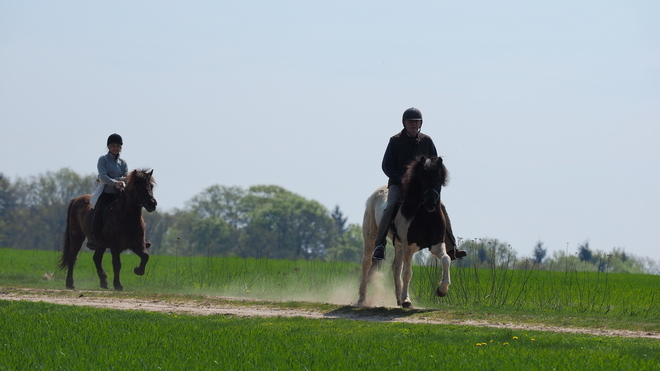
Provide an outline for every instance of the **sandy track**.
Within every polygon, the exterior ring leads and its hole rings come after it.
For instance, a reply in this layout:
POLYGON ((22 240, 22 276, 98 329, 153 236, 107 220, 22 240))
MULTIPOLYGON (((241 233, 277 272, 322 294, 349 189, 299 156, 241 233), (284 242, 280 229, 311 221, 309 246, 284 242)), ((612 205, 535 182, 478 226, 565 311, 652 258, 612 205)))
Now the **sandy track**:
POLYGON ((0 300, 42 302, 64 305, 71 305, 124 310, 138 310, 178 314, 201 315, 226 315, 248 317, 300 317, 320 319, 343 319, 384 322, 400 322, 424 324, 445 324, 475 326, 521 330, 547 331, 569 333, 577 333, 593 335, 660 339, 660 334, 640 331, 574 328, 552 326, 509 323, 497 323, 481 321, 463 320, 446 320, 424 317, 423 312, 412 316, 393 316, 367 314, 348 311, 336 311, 326 312, 310 310, 288 309, 265 305, 249 303, 241 298, 222 297, 222 302, 187 301, 149 300, 130 298, 119 298, 86 296, 85 292, 75 293, 79 296, 72 296, 70 291, 31 289, 4 289, 0 287, 0 300))

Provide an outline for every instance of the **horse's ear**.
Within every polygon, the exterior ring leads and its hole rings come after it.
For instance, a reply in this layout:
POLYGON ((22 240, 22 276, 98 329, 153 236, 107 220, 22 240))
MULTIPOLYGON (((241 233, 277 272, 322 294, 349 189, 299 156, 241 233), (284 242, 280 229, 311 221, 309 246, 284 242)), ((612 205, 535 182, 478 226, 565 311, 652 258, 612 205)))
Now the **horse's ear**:
POLYGON ((148 174, 150 176, 154 175, 153 174, 153 170, 154 172, 153 168, 148 174))

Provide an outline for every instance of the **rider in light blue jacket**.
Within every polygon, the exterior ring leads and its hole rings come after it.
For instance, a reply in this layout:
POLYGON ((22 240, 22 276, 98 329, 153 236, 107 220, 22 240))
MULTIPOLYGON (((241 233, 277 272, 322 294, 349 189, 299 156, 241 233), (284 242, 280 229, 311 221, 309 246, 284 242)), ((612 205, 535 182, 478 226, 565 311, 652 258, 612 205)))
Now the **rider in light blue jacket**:
POLYGON ((92 221, 92 235, 87 243, 87 247, 93 250, 98 247, 97 238, 101 235, 102 225, 102 211, 104 207, 114 200, 125 185, 126 177, 128 173, 128 169, 126 161, 119 157, 123 145, 123 141, 120 135, 115 133, 109 136, 107 142, 108 153, 100 157, 97 163, 98 175, 97 181, 105 185, 102 193, 94 205, 92 221))

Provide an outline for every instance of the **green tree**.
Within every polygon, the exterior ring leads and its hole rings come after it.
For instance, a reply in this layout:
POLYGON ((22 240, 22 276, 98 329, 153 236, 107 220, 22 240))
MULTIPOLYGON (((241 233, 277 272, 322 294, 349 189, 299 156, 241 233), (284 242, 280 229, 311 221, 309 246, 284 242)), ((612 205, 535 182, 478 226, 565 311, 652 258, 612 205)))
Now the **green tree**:
POLYGON ((230 187, 215 185, 208 188, 198 195, 192 198, 188 203, 188 208, 202 218, 211 217, 215 217, 223 219, 229 225, 237 229, 247 226, 247 211, 246 206, 243 201, 246 195, 246 191, 239 187, 230 187))
POLYGON ((13 222, 15 219, 15 214, 17 211, 17 204, 18 202, 15 189, 10 180, 0 173, 0 247, 8 247, 12 246, 12 234, 14 233, 13 226, 14 228, 13 222))
POLYGON ((11 220, 5 222, 6 226, 11 232, 5 234, 9 247, 28 249, 34 248, 54 250, 60 250, 66 224, 68 203, 72 198, 91 192, 94 186, 92 175, 83 177, 69 169, 64 168, 56 172, 51 172, 26 179, 18 179, 13 187, 8 187, 4 181, 3 191, 11 190, 10 197, 6 197, 10 205, 11 220))
POLYGON ((332 213, 331 216, 335 223, 336 228, 339 235, 342 235, 348 231, 348 228, 346 227, 347 219, 348 218, 344 217, 338 205, 336 205, 335 208, 332 213))
POLYGON ((546 256, 547 254, 547 249, 543 247, 543 242, 540 241, 539 240, 534 248, 533 255, 536 262, 536 263, 541 264, 546 256))
POLYGON ((327 249, 326 254, 326 261, 341 261, 359 263, 361 262, 364 247, 363 244, 362 227, 357 224, 350 224, 345 233, 341 235, 337 244, 327 249))
POLYGON ((249 188, 248 193, 244 199, 246 210, 250 210, 248 214, 248 224, 242 237, 248 251, 258 257, 266 255, 273 258, 288 259, 308 259, 323 258, 327 248, 332 247, 336 240, 337 235, 333 220, 328 214, 327 209, 318 202, 307 200, 278 186, 254 186, 249 188))
POLYGON ((174 221, 163 238, 162 247, 158 251, 164 254, 176 255, 235 255, 237 246, 238 234, 225 220, 217 216, 202 217, 194 211, 183 211, 179 210, 171 217, 174 221))
POLYGON ((593 254, 591 250, 589 248, 589 242, 584 243, 578 247, 578 258, 583 262, 593 262, 593 254))

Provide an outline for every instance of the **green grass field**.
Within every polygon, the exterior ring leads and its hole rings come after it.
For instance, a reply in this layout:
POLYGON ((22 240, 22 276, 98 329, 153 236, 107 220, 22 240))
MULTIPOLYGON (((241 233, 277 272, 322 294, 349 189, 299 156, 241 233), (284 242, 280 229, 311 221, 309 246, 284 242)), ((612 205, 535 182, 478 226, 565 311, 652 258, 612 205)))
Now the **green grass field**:
MULTIPOLYGON (((660 342, 656 339, 628 338, 462 326, 293 318, 239 318, 228 316, 192 316, 72 307, 42 303, 0 301, 0 370, 47 369, 268 369, 391 369, 411 366, 418 369, 457 367, 462 370, 479 369, 594 369, 647 370, 660 369, 660 342)), ((428 308, 422 311, 396 310, 429 318, 474 319, 487 321, 542 324, 559 326, 660 332, 657 292, 660 276, 579 272, 575 267, 563 272, 497 270, 460 268, 454 262, 450 294, 443 299, 430 296, 440 271, 433 267, 416 267, 412 287, 416 307, 428 308)), ((357 299, 358 264, 223 258, 152 256, 145 277, 132 274, 138 257, 122 254, 124 293, 100 290, 90 252, 80 254, 76 271, 77 289, 94 291, 86 295, 105 295, 142 298, 163 295, 184 300, 197 297, 226 295, 246 297, 255 300, 280 300, 267 305, 360 313, 366 311, 349 305, 357 299)), ((0 249, 0 287, 64 289, 64 272, 54 270, 59 254, 51 251, 0 249)), ((386 301, 393 301, 390 268, 384 266, 381 279, 385 284, 386 301)), ((394 310, 374 307, 370 312, 387 314, 394 310)), ((109 254, 104 261, 107 272, 111 271, 109 254)))
MULTIPOLYGON (((568 267, 568 271, 515 270, 460 268, 460 263, 454 262, 451 269, 452 281, 448 297, 438 298, 433 294, 441 273, 438 267, 415 267, 411 288, 413 301, 417 307, 494 312, 501 311, 516 313, 562 314, 573 316, 594 316, 645 321, 660 321, 660 276, 654 275, 581 272, 578 267, 568 267)), ((242 296, 256 299, 289 301, 298 300, 350 304, 356 301, 360 272, 359 264, 259 259, 152 256, 144 276, 136 276, 131 272, 139 259, 134 255, 122 254, 122 281, 127 291, 188 294, 242 296)), ((64 288, 65 271, 55 270, 59 252, 33 250, 0 249, 0 278, 5 285, 53 288, 64 288), (51 279, 44 279, 44 275, 52 275, 51 279)), ((77 289, 95 290, 100 287, 90 252, 81 252, 75 271, 77 289)), ((383 266, 377 282, 383 285, 383 305, 395 305, 390 266, 383 266)), ((106 270, 112 278, 110 254, 103 260, 106 270)), ((377 296, 378 288, 374 287, 369 291, 377 296)))
POLYGON ((0 301, 0 370, 46 369, 51 370, 180 370, 185 369, 258 370, 307 370, 400 369, 404 367, 420 370, 434 369, 481 370, 652 370, 660 368, 660 344, 657 340, 613 337, 603 337, 545 332, 502 330, 476 327, 393 323, 377 323, 365 321, 269 318, 240 318, 220 316, 191 316, 131 311, 108 310, 37 303, 0 301))

